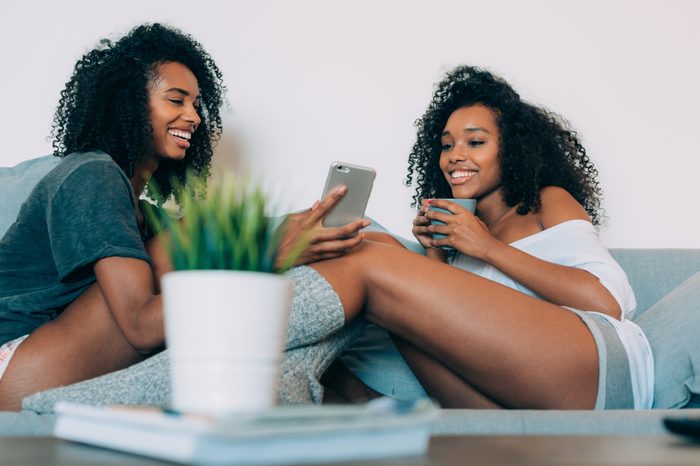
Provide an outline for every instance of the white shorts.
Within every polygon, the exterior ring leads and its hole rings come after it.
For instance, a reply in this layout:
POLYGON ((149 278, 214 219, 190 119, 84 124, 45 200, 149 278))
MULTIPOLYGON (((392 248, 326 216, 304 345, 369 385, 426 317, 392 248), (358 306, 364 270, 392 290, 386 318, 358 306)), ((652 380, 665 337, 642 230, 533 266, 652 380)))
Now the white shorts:
POLYGON ((29 335, 25 335, 10 341, 0 346, 0 380, 1 380, 8 365, 14 353, 19 346, 29 335))

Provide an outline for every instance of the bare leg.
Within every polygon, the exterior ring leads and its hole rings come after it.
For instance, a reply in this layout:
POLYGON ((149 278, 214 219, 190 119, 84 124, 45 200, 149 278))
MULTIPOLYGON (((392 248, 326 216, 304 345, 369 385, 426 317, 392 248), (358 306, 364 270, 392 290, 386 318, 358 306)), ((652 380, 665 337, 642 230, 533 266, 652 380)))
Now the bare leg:
POLYGON ((394 342, 402 355, 430 397, 438 402, 442 408, 497 409, 502 407, 469 385, 455 373, 427 354, 399 337, 393 337, 394 342))
POLYGON ((418 347, 452 371, 478 392, 499 405, 521 408, 585 409, 594 407, 597 392, 598 360, 595 342, 584 323, 574 314, 558 306, 526 295, 491 281, 390 245, 367 241, 342 258, 315 263, 313 267, 326 278, 339 295, 348 319, 352 319, 364 309, 366 318, 418 347))
POLYGON ((64 310, 58 318, 45 324, 33 332, 17 349, 0 383, 0 410, 19 410, 22 398, 39 391, 84 380, 127 367, 145 358, 127 342, 113 318, 96 282, 64 310))
POLYGON ((325 372, 321 380, 324 387, 324 393, 323 404, 343 404, 364 402, 381 396, 382 395, 369 387, 350 371, 340 359, 336 359, 325 372))

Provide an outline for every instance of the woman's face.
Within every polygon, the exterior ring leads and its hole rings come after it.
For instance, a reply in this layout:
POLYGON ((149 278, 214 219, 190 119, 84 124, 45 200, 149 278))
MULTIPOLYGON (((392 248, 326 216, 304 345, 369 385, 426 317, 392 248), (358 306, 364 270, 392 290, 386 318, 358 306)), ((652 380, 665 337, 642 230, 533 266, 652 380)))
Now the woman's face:
POLYGON ((157 66, 155 76, 149 87, 149 98, 148 102, 153 138, 153 149, 156 156, 171 159, 183 159, 186 151, 190 146, 190 140, 192 135, 201 121, 197 111, 199 103, 199 92, 198 81, 190 69, 178 62, 167 62, 157 66))
POLYGON ((500 136, 495 112, 483 105, 477 104, 459 108, 450 115, 443 130, 441 137, 441 153, 439 162, 440 168, 452 190, 453 198, 469 198, 480 199, 496 191, 500 186, 500 170, 498 160, 500 144, 500 136))

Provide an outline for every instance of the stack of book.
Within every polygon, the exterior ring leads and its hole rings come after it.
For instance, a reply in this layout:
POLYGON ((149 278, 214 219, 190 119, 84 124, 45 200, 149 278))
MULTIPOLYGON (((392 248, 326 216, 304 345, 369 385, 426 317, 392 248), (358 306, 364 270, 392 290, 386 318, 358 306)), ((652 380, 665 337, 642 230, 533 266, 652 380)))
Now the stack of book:
POLYGON ((175 462, 208 465, 273 464, 345 461, 421 455, 427 451, 430 424, 436 415, 437 409, 429 400, 422 400, 412 403, 402 403, 382 397, 364 405, 342 406, 281 406, 262 413, 245 413, 223 416, 211 416, 173 412, 144 407, 95 407, 64 403, 58 404, 55 411, 59 414, 54 431, 55 437, 175 462))

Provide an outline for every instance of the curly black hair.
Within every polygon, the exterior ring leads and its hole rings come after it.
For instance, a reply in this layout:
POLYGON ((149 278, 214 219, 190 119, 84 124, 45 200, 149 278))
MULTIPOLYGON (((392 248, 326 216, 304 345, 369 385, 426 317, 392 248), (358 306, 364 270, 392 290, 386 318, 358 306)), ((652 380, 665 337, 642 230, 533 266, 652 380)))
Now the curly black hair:
POLYGON ((52 125, 53 155, 63 157, 73 152, 99 149, 109 154, 130 177, 134 163, 141 158, 144 150, 151 146, 152 134, 148 106, 148 85, 157 77, 156 66, 169 62, 178 62, 190 69, 198 81, 200 92, 200 105, 198 111, 201 121, 191 140, 184 160, 163 160, 151 180, 147 194, 160 204, 173 193, 173 184, 184 184, 187 170, 205 178, 209 175, 213 146, 220 137, 222 129, 220 109, 224 102, 226 89, 220 71, 211 57, 192 37, 174 28, 155 23, 137 26, 116 42, 106 39, 101 40, 96 48, 86 53, 76 64, 71 77, 62 92, 52 125))
POLYGON ((504 80, 483 69, 471 66, 459 66, 448 73, 437 85, 431 102, 423 116, 415 122, 417 129, 417 139, 410 153, 406 186, 416 183, 416 192, 411 206, 417 206, 422 198, 452 197, 451 190, 440 169, 441 135, 449 116, 457 109, 477 104, 483 105, 495 112, 500 135, 499 163, 501 174, 502 197, 508 206, 516 206, 518 214, 524 215, 530 212, 538 212, 541 207, 540 190, 548 186, 558 186, 566 190, 586 209, 594 225, 599 225, 602 219, 601 206, 602 191, 597 180, 598 173, 575 133, 563 118, 547 110, 523 101, 515 90, 504 80))

